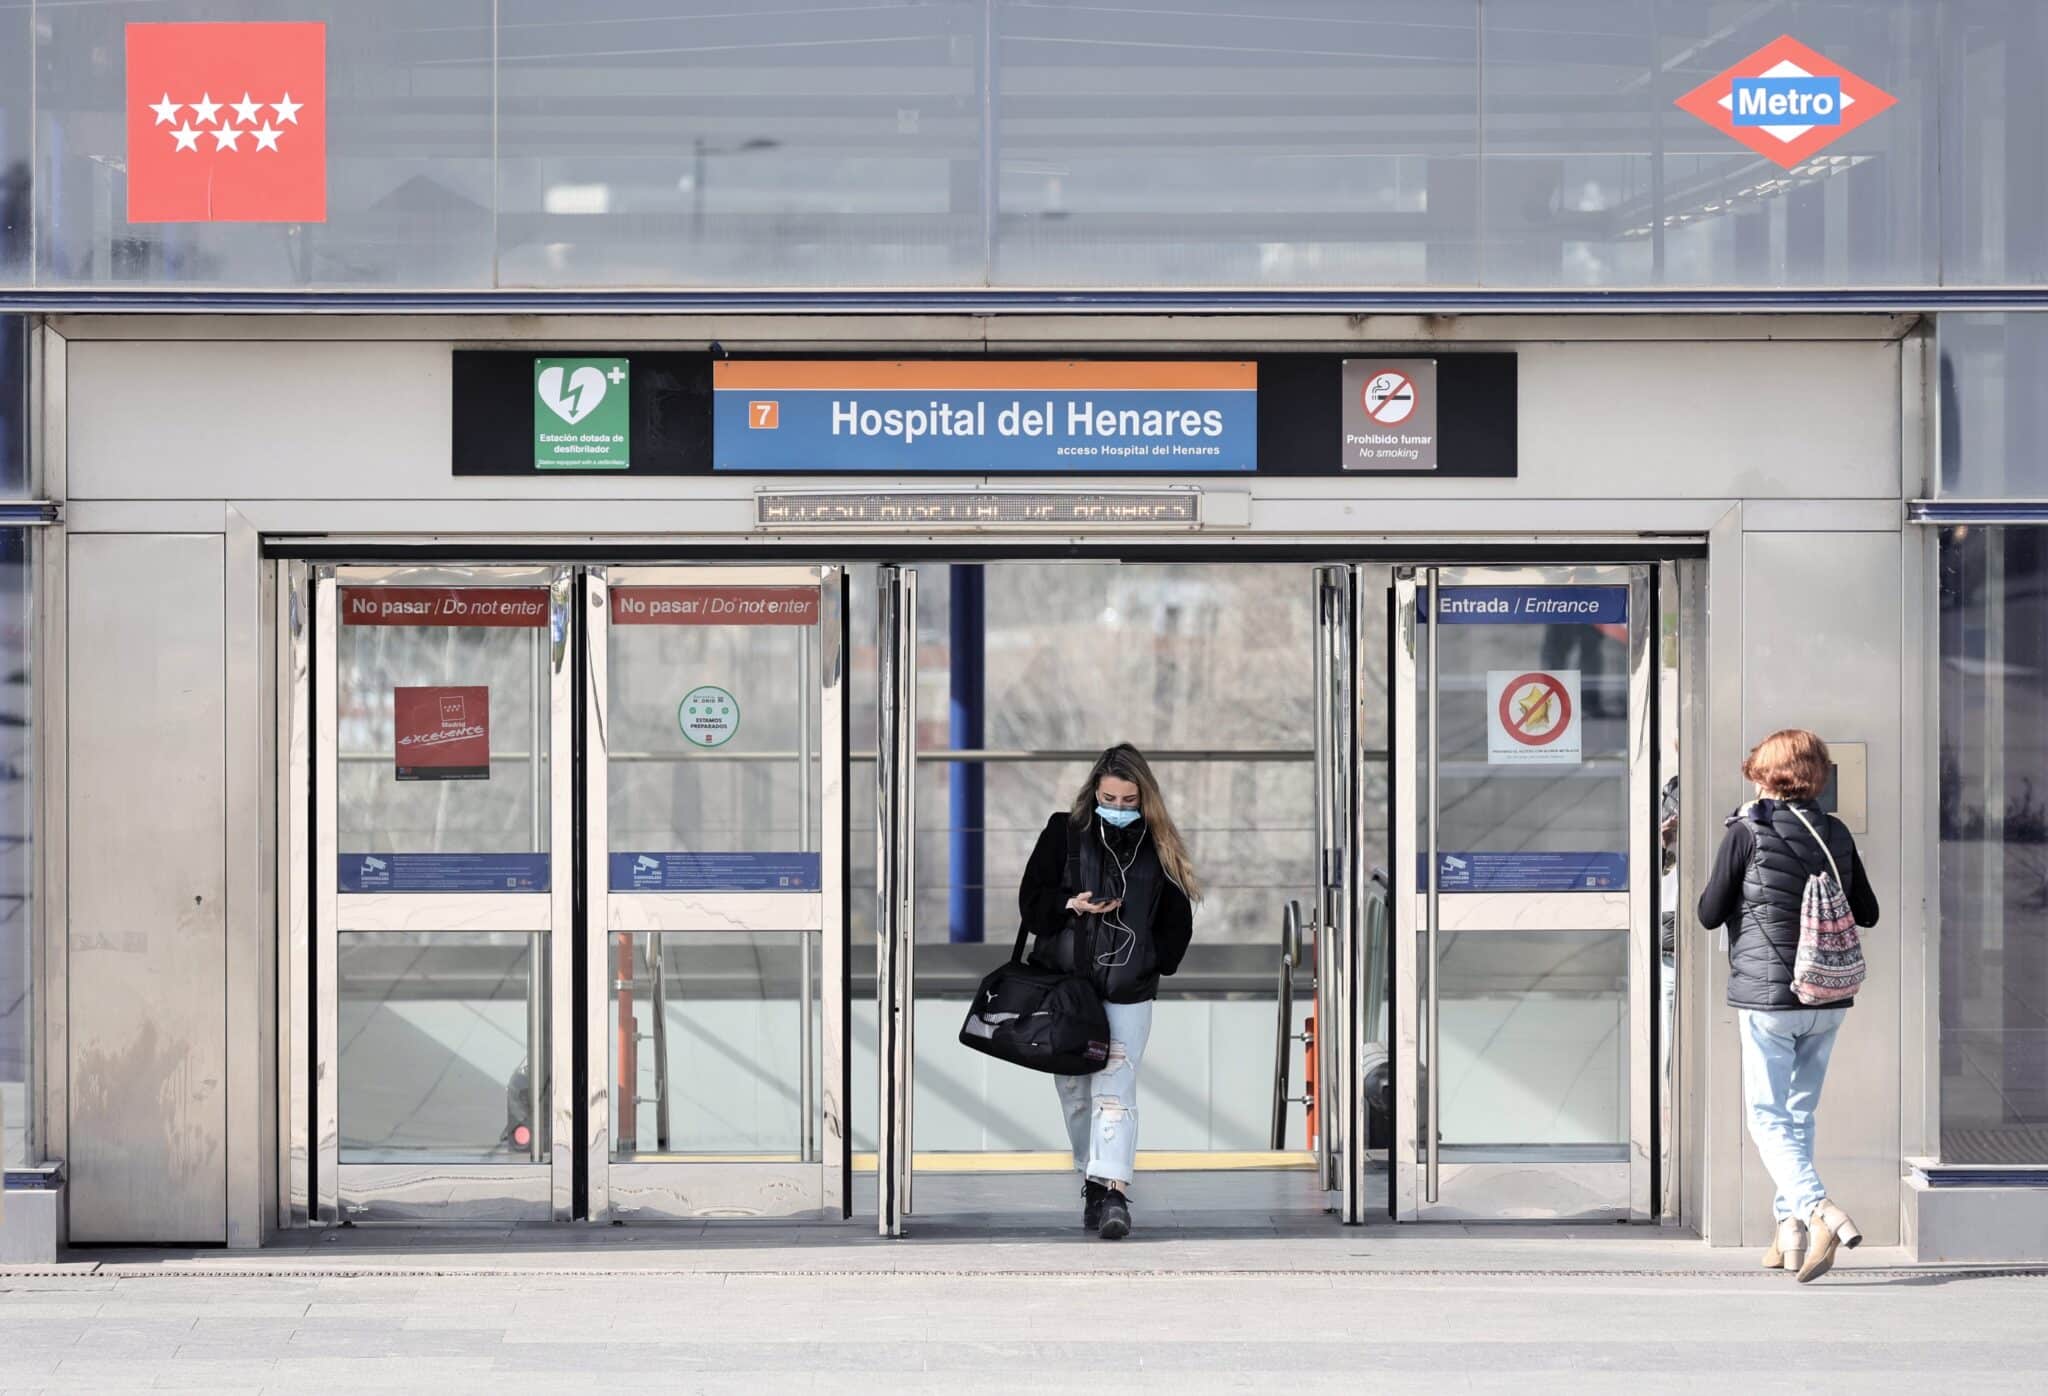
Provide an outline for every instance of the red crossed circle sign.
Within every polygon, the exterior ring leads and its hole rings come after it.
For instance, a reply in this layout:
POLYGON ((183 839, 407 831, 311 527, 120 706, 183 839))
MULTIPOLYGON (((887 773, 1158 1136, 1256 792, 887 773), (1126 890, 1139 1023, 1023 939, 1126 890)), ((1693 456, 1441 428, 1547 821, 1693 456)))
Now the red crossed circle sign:
POLYGON ((1550 745, 1568 730, 1572 717, 1571 701, 1565 684, 1556 676, 1539 671, 1518 675, 1503 688, 1498 705, 1498 716, 1507 735, 1523 745, 1538 747, 1550 745))
POLYGON ((1387 370, 1371 376, 1361 390, 1361 404, 1369 417, 1377 424, 1389 426, 1402 422, 1412 413, 1416 404, 1417 391, 1411 379, 1399 371, 1387 370))

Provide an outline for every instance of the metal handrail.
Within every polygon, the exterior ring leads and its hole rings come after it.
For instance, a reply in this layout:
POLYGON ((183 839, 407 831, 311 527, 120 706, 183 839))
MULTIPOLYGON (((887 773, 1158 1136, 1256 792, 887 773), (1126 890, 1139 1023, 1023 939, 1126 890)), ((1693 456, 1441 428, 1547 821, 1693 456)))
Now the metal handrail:
POLYGON ((671 1099, 667 1017, 666 950, 663 932, 655 932, 650 937, 652 955, 651 976, 653 1022, 651 1036, 655 1054, 656 1110, 657 1147, 663 1154, 671 1150, 671 1099))
POLYGON ((1306 1034, 1295 1034, 1292 1029, 1296 969, 1301 964, 1304 941, 1301 902, 1291 899, 1284 908, 1281 931, 1281 952, 1278 976, 1276 1045, 1269 1147, 1277 1151, 1285 1148, 1286 1115, 1288 1103, 1308 1103, 1309 1096, 1293 1097, 1288 1094, 1293 1041, 1306 1039, 1306 1034))

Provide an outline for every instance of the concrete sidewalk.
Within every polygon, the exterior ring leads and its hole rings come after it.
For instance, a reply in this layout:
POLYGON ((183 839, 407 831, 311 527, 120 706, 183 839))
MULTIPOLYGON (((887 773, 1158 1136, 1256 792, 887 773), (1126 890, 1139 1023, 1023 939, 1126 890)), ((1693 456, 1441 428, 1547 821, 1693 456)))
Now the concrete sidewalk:
MULTIPOLYGON (((2048 1386, 2048 1278, 2011 1272, 1843 1269, 1809 1287, 1754 1269, 1585 1270, 1569 1248, 1482 1242, 1483 1256, 1450 1237, 1411 1251, 1414 1269, 1219 1272, 1176 1268, 1193 1257, 1162 1244, 1141 1273, 1079 1267, 1082 1258, 1134 1255, 1139 1248, 1072 1246, 1063 1270, 934 1268, 939 1248, 904 1244, 897 1267, 877 1266, 870 1248, 825 1246, 805 1270, 786 1268, 806 1245, 720 1250, 721 1260, 692 1271, 643 1252, 582 1252, 583 1266, 542 1271, 576 1252, 475 1250, 440 1257, 446 1273, 387 1273, 402 1257, 340 1251, 300 1259, 123 1261, 49 1277, 0 1277, 0 1391, 353 1391, 457 1393, 652 1387, 685 1392, 1087 1390, 1589 1393, 1663 1391, 2037 1392, 2048 1386), (1481 1273, 1482 1258, 1526 1268, 1481 1273)), ((1032 1245, 1009 1258, 1050 1260, 1049 1248, 1032 1245)))
POLYGON ((1864 1246, 1814 1286, 1759 1269, 1756 1251, 1713 1249, 1676 1230, 1611 1226, 1337 1227, 1288 1180, 1141 1180, 1135 1236, 1109 1244, 1080 1231, 1071 1178, 921 1186, 909 1237, 881 1241, 872 1223, 354 1229, 297 1233, 265 1252, 98 1250, 32 1271, 0 1271, 0 1390, 490 1391, 643 1388, 713 1392, 982 1390, 1042 1387, 1093 1391, 1495 1391, 1520 1395, 1661 1391, 2038 1392, 2048 1386, 2048 1269, 1913 1267, 1900 1252, 1864 1246))

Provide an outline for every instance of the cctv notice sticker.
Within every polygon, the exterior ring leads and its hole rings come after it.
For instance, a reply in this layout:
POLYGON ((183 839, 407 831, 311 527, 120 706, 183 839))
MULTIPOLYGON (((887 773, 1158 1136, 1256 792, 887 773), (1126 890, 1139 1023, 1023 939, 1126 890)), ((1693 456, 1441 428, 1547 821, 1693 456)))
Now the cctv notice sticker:
POLYGON ((488 780, 490 773, 488 686, 432 687, 397 687, 393 690, 395 777, 401 781, 488 780))

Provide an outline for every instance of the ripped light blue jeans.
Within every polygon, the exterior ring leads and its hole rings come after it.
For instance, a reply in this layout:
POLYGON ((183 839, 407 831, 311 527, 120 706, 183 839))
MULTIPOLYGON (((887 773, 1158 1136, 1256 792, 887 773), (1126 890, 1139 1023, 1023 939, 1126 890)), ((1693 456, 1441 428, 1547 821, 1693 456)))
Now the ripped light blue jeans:
POLYGON ((1130 1004, 1105 1003, 1111 1037, 1109 1060, 1101 1071, 1087 1076, 1056 1075, 1055 1081, 1063 1107, 1076 1169, 1097 1181, 1130 1183, 1133 1177, 1138 1135, 1137 1077, 1152 1023, 1152 1001, 1130 1004))
POLYGON ((1789 1218, 1806 1219, 1827 1194, 1814 1166, 1816 1130, 1815 1112, 1838 1032, 1847 1010, 1737 1010, 1742 1028, 1743 1081, 1752 1138, 1775 1185, 1774 1212, 1779 1222, 1789 1218))

